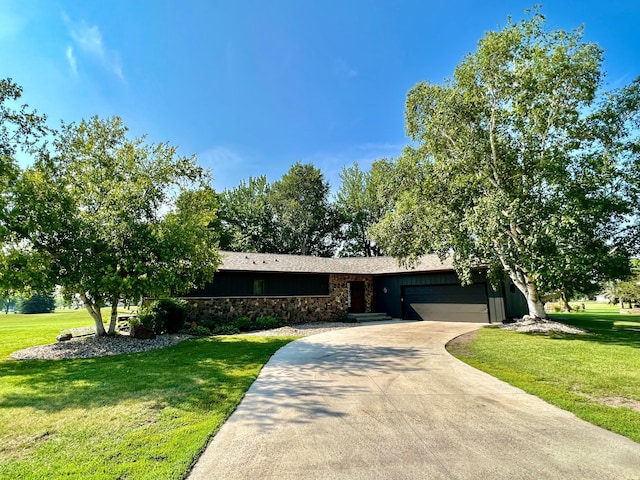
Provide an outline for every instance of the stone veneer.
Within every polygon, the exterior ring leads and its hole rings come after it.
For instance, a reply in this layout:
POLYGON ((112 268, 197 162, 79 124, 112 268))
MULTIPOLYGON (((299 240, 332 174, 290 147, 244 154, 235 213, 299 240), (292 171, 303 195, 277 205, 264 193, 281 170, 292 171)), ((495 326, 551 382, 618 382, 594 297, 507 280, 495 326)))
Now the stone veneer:
POLYGON ((331 274, 329 280, 329 295, 319 296, 249 297, 208 297, 186 298, 192 309, 192 313, 199 315, 210 315, 216 318, 223 318, 231 320, 245 316, 254 319, 261 316, 272 316, 281 318, 292 324, 310 322, 341 321, 346 319, 348 311, 349 292, 348 281, 365 281, 365 303, 367 313, 373 310, 373 277, 369 275, 359 275, 331 274))

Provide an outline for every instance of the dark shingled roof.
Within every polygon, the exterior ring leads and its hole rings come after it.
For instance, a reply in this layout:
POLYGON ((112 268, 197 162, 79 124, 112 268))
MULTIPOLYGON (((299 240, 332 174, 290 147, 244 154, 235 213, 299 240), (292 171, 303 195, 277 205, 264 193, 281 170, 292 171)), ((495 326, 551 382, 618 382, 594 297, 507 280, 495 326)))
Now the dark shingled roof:
POLYGON ((424 255, 413 268, 401 266, 395 258, 389 257, 369 257, 329 258, 309 256, 278 254, 267 254, 221 251, 222 264, 219 268, 220 271, 251 271, 268 272, 358 274, 382 274, 443 271, 454 270, 450 259, 441 262, 437 255, 424 255))

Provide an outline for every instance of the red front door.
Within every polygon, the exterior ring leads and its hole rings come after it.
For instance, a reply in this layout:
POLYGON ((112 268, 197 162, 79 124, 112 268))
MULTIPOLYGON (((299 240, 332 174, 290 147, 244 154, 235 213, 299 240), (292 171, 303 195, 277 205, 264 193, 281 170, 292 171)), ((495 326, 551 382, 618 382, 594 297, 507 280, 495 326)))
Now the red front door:
POLYGON ((365 286, 364 282, 360 281, 356 281, 354 282, 349 282, 350 302, 349 310, 348 308, 349 313, 365 313, 365 286))

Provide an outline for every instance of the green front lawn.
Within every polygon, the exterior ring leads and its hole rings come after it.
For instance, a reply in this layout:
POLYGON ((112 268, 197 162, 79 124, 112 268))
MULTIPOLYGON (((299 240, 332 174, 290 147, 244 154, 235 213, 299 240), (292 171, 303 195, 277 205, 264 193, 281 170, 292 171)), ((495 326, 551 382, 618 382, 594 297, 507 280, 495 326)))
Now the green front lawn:
POLYGON ((81 360, 41 361, 13 361, 6 356, 15 349, 50 342, 61 329, 91 325, 91 318, 82 312, 64 312, 60 314, 32 315, 0 315, 0 478, 15 479, 72 478, 115 479, 178 479, 183 478, 210 438, 234 410, 266 361, 291 338, 237 336, 190 339, 167 349, 141 353, 81 360))
POLYGON ((554 314, 553 319, 588 330, 587 335, 550 334, 527 334, 503 330, 493 327, 483 328, 474 336, 470 335, 467 343, 454 343, 448 346, 449 351, 458 358, 473 366, 562 408, 572 412, 585 420, 640 442, 640 315, 619 314, 617 308, 587 303, 585 312, 554 314))

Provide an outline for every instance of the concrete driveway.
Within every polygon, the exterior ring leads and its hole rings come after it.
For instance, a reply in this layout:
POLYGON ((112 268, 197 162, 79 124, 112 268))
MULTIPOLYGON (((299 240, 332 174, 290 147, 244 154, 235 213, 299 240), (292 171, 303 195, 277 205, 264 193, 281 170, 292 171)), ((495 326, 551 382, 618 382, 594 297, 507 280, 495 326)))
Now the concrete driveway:
POLYGON ((460 362, 445 352, 444 345, 452 338, 478 328, 478 324, 416 322, 357 327, 312 336, 291 343, 276 353, 264 368, 238 408, 213 439, 191 474, 190 479, 367 479, 640 479, 640 444, 589 424, 524 392, 460 362))

